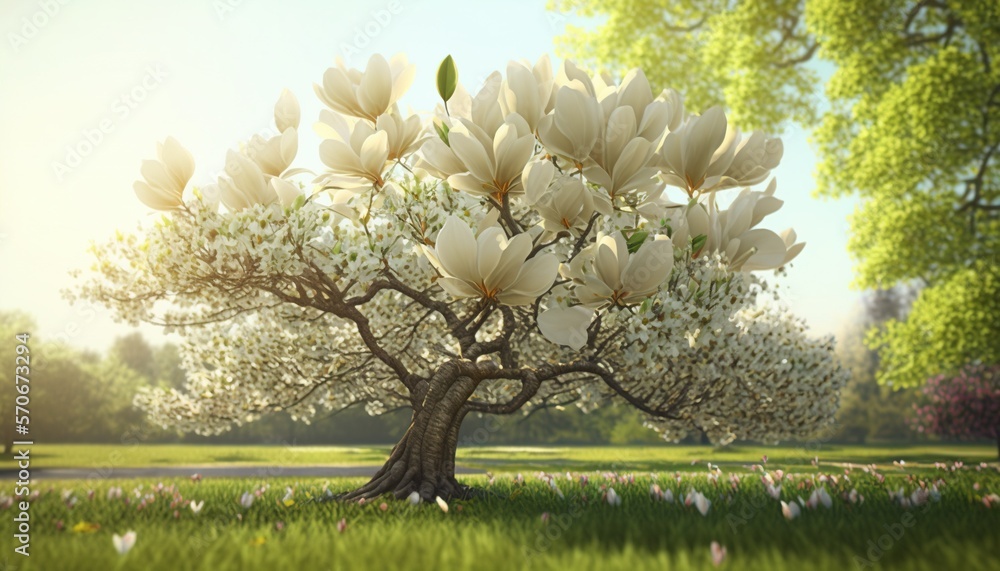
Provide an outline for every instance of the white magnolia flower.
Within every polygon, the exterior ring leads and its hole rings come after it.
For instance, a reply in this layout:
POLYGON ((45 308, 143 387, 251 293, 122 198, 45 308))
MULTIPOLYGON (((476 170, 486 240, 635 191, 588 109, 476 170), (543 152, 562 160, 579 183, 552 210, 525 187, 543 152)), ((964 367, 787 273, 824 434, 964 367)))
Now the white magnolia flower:
POLYGON ((639 69, 632 69, 625 76, 617 87, 608 90, 600 99, 605 117, 609 117, 618 108, 629 108, 633 113, 638 135, 657 145, 665 133, 675 129, 680 125, 684 113, 683 100, 678 92, 671 90, 665 90, 654 100, 646 75, 639 69))
POLYGON ((114 533, 112 538, 115 549, 121 555, 128 553, 133 547, 137 539, 137 535, 135 531, 130 530, 122 536, 114 533))
MULTIPOLYGON (((439 105, 433 124, 435 129, 446 126, 449 130, 461 122, 469 122, 476 126, 492 141, 498 129, 504 124, 504 116, 498 100, 503 77, 497 72, 492 72, 475 96, 470 96, 460 82, 448 105, 448 114, 439 105)), ((465 172, 467 169, 451 148, 435 132, 425 138, 420 150, 420 159, 416 165, 424 169, 437 178, 444 180, 452 175, 465 172)))
POLYGON ((720 188, 735 186, 751 186, 763 182, 770 174, 771 170, 777 167, 783 155, 783 144, 780 138, 767 138, 762 132, 754 132, 748 137, 744 138, 735 145, 735 153, 731 163, 726 171, 720 188))
POLYGON ((665 138, 660 152, 664 163, 662 176, 666 183, 684 189, 691 197, 697 193, 739 186, 748 186, 762 182, 779 163, 783 150, 780 139, 768 139, 760 133, 753 133, 749 138, 741 139, 740 131, 729 126, 722 107, 713 107, 700 116, 692 116, 680 129, 670 132, 665 138))
POLYGON ((436 503, 443 513, 448 513, 449 507, 448 503, 438 495, 435 499, 436 503))
POLYGON ((577 178, 566 176, 556 176, 555 166, 549 161, 533 161, 526 166, 522 174, 522 182, 525 192, 525 202, 530 206, 542 217, 544 230, 553 233, 568 231, 575 236, 585 230, 595 209, 595 202, 591 191, 577 178))
MULTIPOLYGON (((222 202, 231 210, 236 211, 251 207, 257 204, 270 204, 278 201, 278 194, 265 177, 258 165, 243 154, 230 150, 227 154, 225 173, 229 176, 220 178, 218 182, 221 193, 222 202)), ((272 181, 281 179, 271 178, 272 181)))
POLYGON ((701 514, 701 515, 706 516, 711 506, 711 501, 705 496, 702 493, 695 491, 692 496, 693 502, 696 508, 701 514))
POLYGON ((582 168, 598 140, 603 122, 602 110, 596 99, 584 89, 580 82, 576 82, 571 85, 560 87, 556 92, 554 110, 539 121, 537 128, 539 139, 549 152, 569 160, 578 168, 582 168))
POLYGON ((801 514, 801 509, 798 503, 794 502, 788 503, 781 501, 781 507, 782 513, 785 518, 789 520, 793 520, 801 514))
POLYGON ((441 123, 450 127, 454 126, 457 119, 465 119, 475 124, 490 136, 496 133, 497 129, 502 125, 507 114, 503 112, 499 101, 501 88, 503 81, 501 74, 495 70, 485 80, 475 96, 471 96, 461 83, 457 85, 455 93, 449 101, 447 114, 440 105, 436 110, 436 119, 441 123))
POLYGON ((604 133, 590 155, 594 163, 583 170, 588 180, 601 186, 605 189, 612 200, 625 193, 654 184, 653 178, 659 170, 650 163, 654 153, 654 144, 646 138, 638 135, 635 115, 632 107, 617 107, 610 113, 604 133))
POLYGON ((266 176, 279 176, 287 170, 297 154, 298 137, 297 132, 300 119, 300 109, 297 99, 289 90, 284 89, 274 107, 274 118, 279 134, 270 138, 266 138, 259 134, 254 135, 247 143, 241 151, 257 164, 266 176))
POLYGON ((422 129, 422 125, 419 116, 411 115, 405 119, 396 111, 379 116, 376 123, 377 130, 386 132, 389 152, 387 158, 391 161, 404 158, 416 150, 419 146, 419 140, 422 129))
POLYGON ((669 238, 661 235, 646 239, 634 254, 629 253, 626 238, 618 232, 612 235, 598 234, 596 242, 577 255, 568 266, 563 265, 563 274, 577 283, 575 291, 577 299, 586 307, 596 308, 607 305, 627 305, 641 302, 656 292, 661 284, 669 277, 673 267, 673 246, 669 238))
POLYGON ((194 171, 194 160, 191 154, 172 137, 167 137, 164 142, 157 145, 157 160, 144 160, 140 171, 144 180, 134 182, 134 190, 139 199, 148 206, 157 210, 172 210, 183 205, 182 194, 194 171))
POLYGON ((556 483, 554 478, 548 480, 549 485, 555 494, 562 499, 566 498, 561 490, 556 483))
POLYGON ((399 54, 387 62, 383 56, 375 54, 369 60, 364 72, 346 67, 343 61, 338 59, 336 67, 330 68, 324 73, 322 86, 314 85, 315 92, 322 101, 332 109, 343 114, 368 120, 374 123, 379 115, 384 114, 409 88, 414 78, 415 69, 403 54, 399 54))
POLYGON ((259 134, 253 135, 242 150, 247 157, 254 161, 265 175, 277 177, 286 171, 294 159, 297 153, 298 138, 296 128, 289 127, 280 134, 269 138, 265 138, 259 134))
POLYGON ((284 179, 275 177, 269 181, 269 185, 277 196, 282 206, 287 207, 291 206, 300 196, 303 196, 303 192, 296 184, 284 179))
POLYGON ((806 505, 811 508, 815 508, 821 505, 827 508, 832 508, 832 498, 824 487, 819 488, 814 490, 806 502, 806 505))
POLYGON ((679 129, 671 132, 666 136, 661 151, 666 167, 663 177, 666 183, 685 189, 690 196, 703 188, 713 189, 719 182, 728 164, 717 164, 712 168, 716 153, 726 140, 727 132, 727 121, 722 107, 713 107, 700 116, 693 116, 679 129))
POLYGON ((240 500, 240 504, 243 508, 248 509, 253 505, 255 499, 254 495, 248 492, 242 494, 240 500))
POLYGON ((535 139, 526 122, 517 113, 508 116, 493 137, 468 120, 460 120, 449 132, 450 146, 456 157, 461 161, 467 172, 448 176, 448 183, 454 188, 478 196, 491 196, 500 201, 504 195, 522 193, 521 174, 534 152, 535 139))
POLYGON ((537 320, 538 327, 545 338, 554 343, 568 346, 575 350, 581 349, 586 343, 588 339, 587 329, 590 325, 594 316, 594 310, 579 306, 571 307, 555 307, 541 312, 537 320))
POLYGON ((428 136, 420 147, 417 167, 422 168, 436 178, 445 180, 452 175, 462 173, 466 171, 465 165, 458 157, 449 145, 445 144, 438 136, 428 136))
POLYGON ((204 506, 204 500, 200 501, 201 502, 195 501, 190 501, 189 507, 194 514, 198 514, 204 506))
POLYGON ((413 491, 407 498, 408 502, 412 505, 416 505, 421 503, 421 497, 417 491, 413 491))
POLYGON ((330 187, 338 188, 359 189, 372 186, 381 187, 385 182, 383 177, 389 157, 389 140, 387 131, 379 130, 363 121, 354 126, 347 139, 331 138, 320 143, 320 157, 324 164, 330 168, 330 172, 320 176, 318 180, 330 187))
MULTIPOLYGON (((575 89, 581 90, 593 97, 597 96, 597 88, 595 88, 594 82, 590 75, 578 67, 570 60, 564 60, 555 80, 556 89, 566 86, 571 86, 575 89)), ((601 87, 606 86, 602 83, 601 87)))
POLYGON ((790 228, 779 235, 769 230, 755 228, 766 216, 778 210, 784 202, 773 196, 777 183, 773 179, 765 191, 752 191, 745 189, 733 200, 728 209, 719 210, 715 205, 715 197, 711 193, 707 198, 707 204, 700 202, 684 205, 669 205, 667 209, 671 214, 672 239, 676 248, 687 248, 689 241, 704 235, 706 240, 696 255, 706 252, 719 252, 725 255, 733 271, 753 271, 775 269, 788 263, 803 250, 805 243, 795 243, 796 235, 790 228))
POLYGON ((710 552, 712 560, 714 566, 718 567, 723 563, 727 555, 727 550, 725 546, 720 545, 716 540, 710 543, 710 552))
POLYGON ((279 132, 283 132, 290 128, 298 129, 300 123, 301 113, 300 107, 297 99, 293 93, 288 89, 284 89, 280 95, 278 100, 274 108, 274 119, 279 132))
POLYGON ((424 247, 425 252, 432 263, 442 275, 436 282, 455 298, 482 298, 508 305, 522 305, 531 303, 550 288, 558 272, 558 261, 553 254, 544 254, 527 260, 532 248, 532 237, 527 233, 521 233, 508 240, 502 229, 497 226, 486 228, 477 237, 469 226, 456 217, 450 216, 439 234, 434 248, 424 247))
POLYGON ((622 501, 621 497, 617 494, 614 488, 609 487, 606 493, 606 500, 609 505, 616 507, 621 505, 622 501))
POLYGON ((515 113, 524 118, 528 125, 531 132, 535 131, 539 121, 551 108, 551 104, 554 81, 551 64, 547 55, 543 55, 533 67, 517 62, 510 62, 507 67, 507 77, 502 83, 499 96, 499 105, 504 116, 515 113))

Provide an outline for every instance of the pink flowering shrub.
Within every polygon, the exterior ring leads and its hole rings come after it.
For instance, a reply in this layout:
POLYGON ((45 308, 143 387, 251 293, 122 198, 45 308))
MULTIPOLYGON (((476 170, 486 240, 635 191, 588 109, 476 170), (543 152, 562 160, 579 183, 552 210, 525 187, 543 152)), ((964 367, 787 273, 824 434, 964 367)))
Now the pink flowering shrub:
POLYGON ((990 438, 998 440, 998 452, 1000 452, 1000 366, 969 366, 953 376, 940 375, 929 379, 922 391, 929 403, 923 406, 914 405, 915 415, 913 422, 914 428, 919 431, 946 437, 969 438, 990 438))

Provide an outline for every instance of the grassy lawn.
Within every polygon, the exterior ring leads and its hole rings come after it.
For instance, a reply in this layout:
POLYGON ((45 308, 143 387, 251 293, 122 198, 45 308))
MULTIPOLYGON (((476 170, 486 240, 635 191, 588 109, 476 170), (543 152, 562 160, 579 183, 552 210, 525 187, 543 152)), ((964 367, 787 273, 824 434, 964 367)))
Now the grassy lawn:
MULTIPOLYGON (((650 498, 650 473, 636 471, 634 482, 611 480, 609 475, 588 471, 589 483, 581 484, 580 473, 556 476, 563 499, 535 474, 525 474, 525 484, 519 485, 511 475, 497 477, 482 499, 452 502, 446 514, 435 504, 412 505, 388 499, 385 512, 378 501, 365 504, 309 501, 324 496, 326 486, 335 493, 359 485, 361 480, 272 479, 248 509, 238 505, 241 494, 261 489, 261 481, 216 479, 195 483, 186 478, 164 481, 127 480, 100 482, 91 495, 79 482, 46 481, 35 484, 41 495, 31 504, 31 558, 18 557, 11 552, 14 508, 7 508, 0 518, 5 549, 3 554, 16 569, 222 570, 259 569, 625 569, 712 569, 709 543, 719 541, 729 552, 723 568, 773 571, 806 569, 838 570, 855 568, 871 546, 881 541, 884 549, 872 553, 876 566, 889 569, 995 569, 995 547, 1000 544, 1000 506, 986 508, 981 495, 1000 492, 1000 477, 995 468, 970 467, 915 477, 888 466, 883 482, 857 468, 836 483, 820 483, 815 469, 782 482, 781 499, 808 498, 813 485, 825 486, 833 498, 832 507, 803 508, 801 516, 789 522, 782 516, 779 502, 766 494, 759 474, 743 474, 734 488, 726 469, 714 484, 703 471, 676 479, 672 472, 658 475, 657 483, 680 498, 693 486, 713 502, 705 517, 692 506, 650 498), (889 497, 887 490, 903 486, 908 494, 922 483, 929 486, 940 478, 940 500, 905 509, 889 497), (135 548, 121 556, 112 547, 112 533, 137 532, 135 548), (602 487, 611 485, 622 498, 620 507, 602 501, 602 487), (851 503, 842 496, 856 488, 864 497, 863 503, 851 503), (193 514, 186 501, 205 501, 200 514, 193 514), (287 486, 295 487, 291 506, 282 501, 287 486), (122 498, 108 498, 108 488, 121 486, 122 498), (336 523, 343 519, 347 527, 339 533, 336 523)), ((464 479, 486 488, 484 475, 464 479)), ((9 495, 14 487, 5 481, 0 490, 9 495)), ((828 472, 844 476, 842 468, 828 472)))
MULTIPOLYGON (((458 460, 462 466, 496 472, 509 472, 539 470, 561 471, 572 470, 661 471, 692 470, 692 462, 703 464, 709 460, 729 471, 745 471, 744 465, 760 462, 762 455, 769 455, 769 466, 788 470, 811 469, 813 457, 818 456, 821 464, 829 467, 847 463, 888 465, 897 460, 905 460, 910 469, 933 468, 933 462, 960 460, 969 463, 996 462, 996 446, 943 444, 929 445, 844 446, 824 444, 820 446, 732 446, 716 449, 709 446, 680 446, 663 444, 659 446, 585 447, 459 447, 458 460)), ((31 448, 32 467, 85 468, 160 466, 279 465, 309 466, 336 465, 379 465, 385 458, 392 446, 360 447, 318 446, 284 447, 280 446, 124 445, 83 445, 37 444, 31 448)), ((0 469, 15 467, 11 459, 5 458, 0 463, 0 469)))

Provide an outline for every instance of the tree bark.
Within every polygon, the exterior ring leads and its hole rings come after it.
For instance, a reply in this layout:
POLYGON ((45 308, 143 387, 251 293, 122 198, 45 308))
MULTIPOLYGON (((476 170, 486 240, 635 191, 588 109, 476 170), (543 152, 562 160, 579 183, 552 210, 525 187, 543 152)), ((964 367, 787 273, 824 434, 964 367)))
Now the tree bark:
POLYGON ((393 449, 384 465, 367 484, 342 496, 344 500, 371 499, 390 493, 400 499, 406 498, 416 491, 423 501, 432 502, 439 496, 445 499, 468 496, 471 490, 455 479, 455 456, 461 423, 466 413, 464 405, 475 390, 477 382, 467 377, 456 377, 446 372, 435 376, 420 407, 415 409, 409 428, 393 449))

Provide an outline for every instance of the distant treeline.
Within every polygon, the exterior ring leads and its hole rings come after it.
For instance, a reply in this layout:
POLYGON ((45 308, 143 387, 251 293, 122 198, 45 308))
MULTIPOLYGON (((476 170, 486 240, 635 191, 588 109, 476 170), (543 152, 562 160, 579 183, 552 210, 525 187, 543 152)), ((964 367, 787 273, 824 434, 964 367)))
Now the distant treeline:
MULTIPOLYGON (((176 345, 151 345, 137 332, 117 339, 105 355, 54 344, 46 345, 32 373, 31 435, 36 442, 115 442, 135 437, 137 429, 145 442, 226 443, 365 444, 397 442, 409 422, 409 412, 399 411, 372 418, 360 408, 319 415, 310 424, 294 421, 286 414, 273 414, 223 434, 210 437, 178 433, 150 426, 131 402, 139 387, 154 385, 183 388, 185 376, 176 345)), ((878 356, 863 345, 864 332, 871 326, 904 314, 912 297, 906 290, 895 289, 870 293, 855 319, 838 337, 838 353, 854 375, 843 395, 836 431, 827 440, 838 442, 901 441, 921 438, 906 423, 916 397, 916 391, 895 391, 874 382, 878 356)), ((507 417, 468 417, 460 441, 465 445, 516 444, 635 444, 660 442, 655 432, 643 427, 641 415, 631 407, 611 405, 586 414, 570 406, 563 410, 548 409, 507 417)), ((35 330, 30 316, 17 312, 0 312, 0 331, 5 339, 16 333, 35 330)), ((10 407, 5 405, 0 413, 6 443, 13 439, 10 407)), ((5 403, 13 400, 9 366, 1 371, 5 403)), ((2 351, 12 352, 13 343, 4 343, 2 351)), ((44 338, 36 337, 35 342, 44 344, 44 338)), ((3 361, 14 363, 12 354, 3 361)), ((699 435, 690 440, 702 441, 699 435)))

